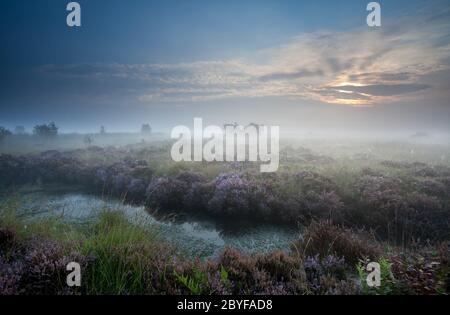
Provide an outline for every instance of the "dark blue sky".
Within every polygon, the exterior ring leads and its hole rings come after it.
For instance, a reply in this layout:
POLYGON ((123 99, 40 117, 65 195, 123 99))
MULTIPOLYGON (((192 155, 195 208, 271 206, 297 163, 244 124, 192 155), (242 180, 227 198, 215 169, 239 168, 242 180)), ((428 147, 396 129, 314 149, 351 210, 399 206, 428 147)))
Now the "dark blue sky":
MULTIPOLYGON (((411 92, 430 91, 436 86, 444 84, 449 56, 443 54, 433 55, 422 68, 417 60, 427 55, 431 45, 449 46, 448 19, 449 1, 381 1, 383 22, 381 30, 370 30, 365 23, 367 0, 334 1, 264 0, 164 0, 157 1, 81 0, 82 24, 80 28, 67 28, 65 7, 69 1, 59 0, 19 1, 2 0, 0 4, 0 124, 12 128, 17 124, 30 126, 41 121, 56 120, 63 130, 92 130, 100 124, 109 125, 111 130, 128 130, 147 120, 162 129, 197 114, 219 120, 227 112, 230 120, 250 119, 259 105, 267 115, 256 119, 269 119, 271 107, 278 113, 277 104, 284 104, 295 111, 314 108, 312 115, 319 120, 321 113, 340 111, 329 103, 352 105, 359 99, 358 105, 372 105, 379 102, 400 103, 407 101, 395 97, 411 92), (398 61, 412 53, 411 41, 415 41, 421 54, 413 55, 410 64, 401 65, 398 61), (377 65, 367 60, 379 58, 367 52, 374 50, 386 58, 377 65), (343 90, 334 85, 344 86, 350 76, 362 78, 343 90), (386 47, 372 43, 386 38, 386 47), (356 90, 353 84, 375 86, 356 90), (231 106, 236 108, 232 116, 228 110, 231 106), (401 37, 411 39, 399 44, 401 37), (353 99, 344 102, 350 92, 353 99), (390 80, 387 76, 404 79, 390 80), (426 43, 427 31, 431 40, 426 43)), ((434 92, 432 110, 447 112, 448 97, 434 92)), ((401 117, 399 106, 391 113, 374 109, 371 115, 401 117)), ((282 124, 291 115, 276 118, 282 124)), ((370 112, 360 108, 361 112, 370 119, 370 112)), ((342 116, 348 115, 346 106, 342 106, 342 116)))
MULTIPOLYGON (((0 7, 0 35, 2 40, 1 61, 2 66, 8 65, 23 66, 45 64, 101 62, 134 63, 169 63, 233 57, 237 54, 250 54, 254 51, 280 43, 301 32, 309 32, 326 29, 343 30, 362 25, 365 21, 367 0, 338 1, 334 0, 311 1, 285 0, 136 0, 129 1, 113 0, 81 0, 83 27, 76 29, 71 29, 66 26, 66 6, 69 0, 54 0, 24 1, 2 0, 0 7)), ((425 1, 394 0, 396 1, 381 1, 385 15, 398 15, 425 1)))

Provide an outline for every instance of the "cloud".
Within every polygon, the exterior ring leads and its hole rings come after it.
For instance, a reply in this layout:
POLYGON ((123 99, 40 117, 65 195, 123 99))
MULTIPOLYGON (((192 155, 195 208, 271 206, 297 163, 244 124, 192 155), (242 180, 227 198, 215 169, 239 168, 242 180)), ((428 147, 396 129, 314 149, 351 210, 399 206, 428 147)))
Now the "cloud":
POLYGON ((345 32, 327 31, 300 34, 284 44, 257 52, 253 60, 238 57, 231 60, 205 61, 173 64, 104 64, 48 65, 39 69, 46 75, 71 82, 87 82, 91 85, 111 85, 134 95, 135 99, 145 103, 214 101, 219 99, 271 97, 294 98, 349 105, 372 105, 400 100, 415 92, 432 93, 434 86, 446 86, 445 82, 430 82, 429 78, 438 73, 450 71, 450 21, 446 18, 450 12, 446 11, 439 15, 408 16, 402 17, 398 22, 390 21, 378 31, 364 27, 345 32))
POLYGON ((350 81, 359 82, 365 82, 369 84, 373 84, 377 82, 407 82, 415 80, 416 76, 412 73, 407 72, 391 73, 388 72, 384 73, 370 73, 350 74, 348 77, 350 81))
POLYGON ((366 95, 379 96, 395 96, 419 91, 424 90, 429 88, 429 85, 417 84, 396 84, 386 85, 381 84, 377 85, 354 86, 350 85, 330 87, 331 89, 349 92, 353 92, 362 94, 366 95))
POLYGON ((276 72, 264 75, 259 78, 262 81, 273 81, 292 80, 309 77, 319 76, 323 76, 324 74, 322 70, 316 70, 312 71, 307 69, 303 69, 293 72, 276 72))

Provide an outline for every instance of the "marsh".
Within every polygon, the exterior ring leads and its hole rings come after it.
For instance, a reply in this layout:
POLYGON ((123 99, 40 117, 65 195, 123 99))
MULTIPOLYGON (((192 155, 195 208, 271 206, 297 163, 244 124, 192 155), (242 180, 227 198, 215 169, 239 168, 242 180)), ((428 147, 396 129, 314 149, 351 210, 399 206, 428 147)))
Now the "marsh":
MULTIPOLYGON (((117 146, 101 145, 103 139, 113 140, 113 136, 93 135, 93 141, 98 144, 85 146, 83 134, 72 138, 75 149, 67 148, 68 143, 56 138, 46 140, 45 146, 38 137, 19 138, 15 146, 1 146, 3 153, 0 157, 2 225, 3 244, 19 244, 33 252, 50 249, 35 249, 33 238, 44 238, 62 248, 53 254, 65 261, 66 255, 79 257, 84 268, 94 268, 91 284, 82 288, 84 293, 122 293, 131 290, 136 293, 173 293, 226 292, 243 293, 268 292, 286 294, 341 292, 370 294, 371 290, 354 281, 361 264, 366 259, 393 262, 399 279, 388 289, 395 293, 408 294, 412 288, 401 269, 427 268, 419 264, 434 260, 443 261, 429 270, 433 283, 432 292, 438 292, 446 282, 442 275, 446 267, 445 244, 449 239, 450 147, 444 143, 427 144, 417 140, 309 139, 281 139, 280 172, 268 174, 260 173, 258 165, 246 162, 178 163, 169 159, 172 140, 161 135, 136 143, 137 135, 118 137, 128 142, 117 146), (248 267, 244 264, 253 264, 271 280, 263 285, 256 285, 242 274, 248 267), (160 263, 171 270, 170 288, 154 283, 155 279, 162 276, 160 263), (40 151, 17 147, 18 141, 40 141, 40 151), (336 278, 333 284, 315 286, 322 273, 336 278), (132 278, 144 284, 135 286, 128 282, 128 268, 139 268, 132 278), (107 264, 110 269, 102 282, 97 282, 95 274, 107 264), (279 278, 278 271, 283 273, 295 265, 302 273, 279 278), (127 262, 127 255, 141 247, 146 248, 140 257, 127 262), (116 269, 111 254, 125 267, 116 269), (155 261, 155 246, 161 256, 155 261), (341 280, 346 283, 342 288, 337 285, 341 280), (119 277, 113 283, 109 277, 119 277)), ((16 245, 7 245, 8 251, 14 258, 10 263, 26 262, 27 258, 15 251, 16 245)), ((22 282, 13 283, 14 290, 24 290, 22 282)), ((5 278, 13 282, 14 274, 5 278)))

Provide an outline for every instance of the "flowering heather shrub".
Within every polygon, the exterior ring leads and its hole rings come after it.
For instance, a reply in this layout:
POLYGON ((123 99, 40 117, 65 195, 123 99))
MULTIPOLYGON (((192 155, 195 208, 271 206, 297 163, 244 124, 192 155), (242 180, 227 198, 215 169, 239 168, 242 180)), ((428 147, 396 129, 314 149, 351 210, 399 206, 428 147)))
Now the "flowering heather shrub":
POLYGON ((144 180, 145 182, 149 182, 153 179, 154 175, 154 169, 150 167, 146 166, 138 166, 131 171, 131 176, 134 178, 144 180))
POLYGON ((127 194, 127 198, 132 201, 135 202, 142 202, 145 198, 146 188, 147 186, 144 180, 140 179, 130 179, 130 181, 126 188, 127 194))
POLYGON ((68 294, 75 293, 76 289, 72 291, 68 289, 65 283, 66 275, 66 265, 72 261, 76 261, 82 264, 86 261, 83 257, 75 253, 69 255, 65 255, 62 247, 56 242, 38 237, 34 237, 19 247, 11 251, 8 255, 0 254, 0 295, 17 294, 25 294, 29 295, 44 294, 68 294))
POLYGON ((296 294, 354 294, 358 293, 355 282, 347 278, 347 272, 343 259, 330 256, 320 259, 316 257, 304 259, 292 253, 275 252, 253 256, 244 255, 233 249, 228 248, 222 253, 217 262, 221 266, 227 270, 232 289, 231 294, 273 294, 277 295, 296 294))
POLYGON ((450 171, 448 167, 444 166, 430 166, 424 163, 416 162, 413 163, 397 161, 383 161, 380 165, 391 168, 405 170, 411 172, 411 175, 421 177, 436 177, 440 174, 446 174, 450 171))
POLYGON ((425 178, 423 179, 418 179, 415 183, 415 187, 417 191, 428 195, 439 197, 444 197, 448 194, 449 190, 449 186, 444 183, 434 179, 425 178))
POLYGON ((395 243, 407 244, 414 239, 430 240, 435 241, 438 234, 444 240, 448 235, 450 212, 446 187, 436 180, 428 178, 405 182, 397 178, 365 176, 357 183, 358 200, 357 204, 348 210, 348 219, 355 225, 360 225, 371 228, 375 228, 378 235, 395 243))
POLYGON ((448 267, 450 267, 450 242, 448 241, 442 243, 437 247, 438 251, 438 255, 440 260, 442 264, 448 267))
POLYGON ((331 255, 346 259, 345 262, 351 266, 355 266, 361 259, 369 258, 373 260, 380 256, 380 251, 366 236, 354 232, 349 229, 338 226, 333 224, 329 221, 323 221, 319 222, 313 222, 304 232, 302 238, 293 245, 293 250, 302 255, 311 256, 317 255, 323 259, 331 255))
POLYGON ((148 183, 146 179, 152 176, 152 171, 145 167, 141 167, 142 162, 138 161, 130 161, 126 162, 113 164, 109 167, 95 167, 85 170, 85 179, 92 178, 90 183, 86 183, 87 186, 104 193, 110 193, 118 197, 127 197, 127 200, 134 202, 143 202, 145 199, 145 194, 148 183), (135 166, 138 168, 129 168, 135 166))
MULTIPOLYGON (((311 272, 311 265, 305 264, 297 256, 282 252, 276 252, 252 256, 244 254, 230 248, 223 251, 218 259, 206 261, 181 259, 161 243, 107 243, 97 240, 88 247, 95 257, 91 258, 81 256, 75 252, 69 255, 64 254, 65 250, 56 242, 34 236, 32 239, 21 244, 20 248, 9 256, 0 255, 0 294, 63 294, 86 293, 105 294, 109 293, 136 294, 266 294, 296 294, 332 292, 342 292, 343 288, 349 288, 352 283, 342 277, 330 273, 341 271, 342 260, 329 257, 320 262, 320 270, 314 270, 319 273, 314 277, 307 278, 306 274, 311 272), (82 287, 78 289, 69 289, 65 284, 65 267, 70 260, 80 262, 84 271, 82 287), (103 270, 106 274, 98 273, 103 270)), ((120 223, 113 220, 106 226, 109 230, 120 228, 120 223)))
POLYGON ((238 251, 234 249, 230 248, 226 248, 221 254, 218 259, 218 263, 224 267, 228 272, 230 281, 236 284, 234 288, 242 292, 232 292, 238 294, 242 294, 249 291, 256 286, 261 279, 261 275, 254 264, 253 259, 249 256, 243 255, 238 251))
POLYGON ((259 194, 258 199, 261 209, 269 209, 265 211, 271 214, 271 219, 281 222, 295 224, 298 222, 307 223, 314 219, 326 219, 336 215, 343 205, 336 191, 336 186, 330 179, 313 172, 302 172, 292 175, 288 174, 272 175, 262 179, 257 185, 259 194))
POLYGON ((321 258, 317 255, 313 257, 307 257, 304 262, 304 267, 308 283, 308 291, 316 295, 342 295, 357 294, 358 290, 356 285, 357 284, 347 278, 346 264, 344 258, 339 258, 331 255, 321 258))
POLYGON ((318 192, 322 192, 327 191, 325 192, 334 191, 338 189, 334 182, 330 179, 324 176, 314 172, 306 171, 296 173, 295 177, 299 184, 300 188, 303 192, 310 191, 310 190, 318 192))
POLYGON ((446 193, 447 191, 447 197, 450 191, 450 176, 448 175, 446 176, 441 176, 443 177, 439 178, 439 182, 446 186, 447 188, 446 193))
POLYGON ((264 270, 270 274, 272 279, 276 282, 282 283, 283 282, 288 282, 298 280, 303 278, 301 261, 296 258, 295 256, 289 255, 284 252, 280 251, 275 251, 270 253, 256 256, 256 264, 257 268, 264 270))
POLYGON ((204 192, 203 188, 200 184, 203 177, 198 174, 190 172, 182 172, 174 178, 157 178, 153 180, 147 188, 146 195, 148 205, 157 209, 166 210, 182 210, 186 204, 187 206, 187 210, 194 208, 199 201, 199 208, 203 208, 202 201, 198 193, 204 192))
POLYGON ((9 229, 4 228, 0 228, 0 253, 4 251, 8 251, 16 242, 17 237, 14 231, 9 229))
POLYGON ((108 168, 101 167, 97 169, 96 168, 94 177, 95 175, 94 185, 97 187, 101 189, 107 185, 109 183, 110 179, 110 175, 107 169, 108 168))
POLYGON ((365 167, 361 169, 361 172, 362 176, 375 177, 383 177, 383 174, 380 172, 369 167, 365 167))
MULTIPOLYGON (((103 215, 86 230, 79 242, 61 243, 37 236, 26 239, 18 239, 14 231, 0 230, 0 241, 9 245, 0 247, 0 294, 215 294, 361 294, 355 278, 355 261, 366 257, 373 261, 379 261, 379 250, 362 236, 327 222, 314 223, 304 234, 310 241, 299 242, 288 252, 277 251, 263 254, 249 255, 228 247, 215 259, 205 261, 184 259, 179 253, 157 238, 152 238, 148 230, 132 225, 121 212, 108 212, 103 215), (65 267, 69 261, 78 261, 82 266, 83 274, 82 287, 78 289, 67 288, 65 284, 65 267)), ((439 254, 427 252, 389 255, 395 279, 395 292, 430 294, 443 293, 448 286, 450 253, 448 244, 443 244, 439 249, 439 254)))
POLYGON ((122 174, 117 174, 119 175, 114 175, 112 178, 112 191, 115 195, 119 196, 123 196, 127 194, 128 192, 128 187, 133 179, 130 176, 122 174))
POLYGON ((404 184, 402 180, 398 178, 396 178, 380 175, 382 176, 377 176, 365 175, 360 178, 356 183, 354 189, 357 193, 365 198, 371 198, 372 194, 376 196, 377 192, 392 191, 398 193, 402 191, 404 184))
POLYGON ((341 218, 342 214, 341 210, 343 209, 344 205, 341 201, 340 197, 333 191, 329 192, 324 192, 318 193, 314 191, 310 191, 303 197, 303 208, 309 212, 308 221, 314 220, 318 220, 329 219, 334 221, 334 222, 343 220, 341 218))
POLYGON ((248 215, 251 211, 252 201, 252 188, 250 182, 241 175, 239 174, 221 174, 215 179, 212 197, 209 201, 207 206, 210 213, 227 216, 239 213, 244 216, 248 215))
POLYGON ((21 292, 29 294, 33 294, 38 291, 41 294, 53 294, 58 293, 59 285, 61 285, 60 279, 64 279, 63 275, 65 270, 65 266, 61 248, 59 247, 57 243, 40 239, 33 239, 23 258, 23 266, 21 274, 20 284, 21 292))
POLYGON ((30 173, 28 173, 28 160, 23 157, 17 157, 10 155, 0 154, 0 174, 3 174, 0 177, 0 186, 4 186, 7 187, 15 185, 25 184, 36 180, 30 176, 30 173))
POLYGON ((448 210, 444 211, 443 206, 441 201, 435 197, 421 193, 415 192, 408 189, 403 181, 397 178, 383 177, 365 176, 360 179, 355 188, 357 192, 357 198, 356 205, 348 207, 346 215, 349 222, 354 225, 367 227, 376 229, 376 234, 395 243, 400 243, 404 244, 408 242, 413 238, 428 238, 432 239, 433 232, 431 226, 424 225, 423 222, 434 222, 439 225, 439 221, 448 222, 446 218, 446 212, 448 216, 448 210))
POLYGON ((327 257, 322 260, 312 258, 304 259, 295 255, 281 252, 276 252, 258 255, 251 257, 242 254, 232 249, 226 249, 217 262, 227 270, 232 284, 233 294, 273 294, 277 295, 298 294, 354 294, 358 292, 355 283, 346 277, 346 273, 343 260, 335 257, 327 257))
POLYGON ((437 171, 434 167, 432 167, 425 165, 420 165, 422 166, 418 167, 414 170, 414 174, 415 176, 428 177, 436 177, 439 175, 437 171))
POLYGON ((23 263, 15 261, 11 262, 7 260, 0 254, 0 295, 16 295, 20 294, 20 290, 19 285, 21 278, 23 266, 23 263))
POLYGON ((448 294, 450 291, 450 265, 449 261, 450 253, 450 248, 448 243, 442 243, 438 248, 438 255, 432 250, 424 249, 413 252, 393 254, 389 258, 392 263, 392 272, 395 279, 399 282, 403 292, 407 294, 424 295, 448 294))
POLYGON ((450 235, 449 227, 450 225, 450 210, 447 205, 447 208, 437 197, 415 192, 407 195, 406 200, 409 212, 401 219, 406 222, 405 224, 410 237, 411 238, 418 238, 436 241, 447 239, 450 235))
POLYGON ((397 169, 410 169, 414 167, 415 166, 419 166, 408 162, 400 161, 382 161, 380 164, 386 167, 397 169))
POLYGON ((249 167, 246 173, 235 173, 221 174, 211 181, 196 172, 177 172, 166 177, 156 178, 155 171, 141 158, 147 158, 149 154, 164 153, 165 148, 136 150, 130 147, 121 149, 111 148, 91 148, 66 152, 50 151, 35 155, 16 156, 0 155, 0 185, 8 187, 29 183, 58 183, 82 185, 97 192, 122 198, 126 196, 127 201, 142 203, 146 201, 151 207, 165 210, 195 212, 213 215, 295 225, 300 223, 305 225, 312 221, 329 219, 335 222, 375 230, 378 236, 393 242, 406 244, 413 238, 434 240, 439 232, 443 239, 449 235, 444 230, 449 219, 450 168, 443 166, 428 166, 427 164, 389 161, 381 162, 382 166, 391 169, 386 172, 366 168, 361 171, 361 177, 350 180, 350 190, 339 186, 330 178, 313 171, 267 174, 253 173, 249 167))
POLYGON ((207 274, 207 282, 209 286, 209 290, 211 294, 218 295, 229 295, 231 294, 230 289, 231 284, 228 279, 228 278, 225 279, 221 274, 220 270, 216 270, 218 271, 212 271, 207 274))
POLYGON ((207 210, 207 205, 212 193, 213 185, 209 183, 194 182, 188 189, 183 198, 184 209, 193 213, 206 212, 207 210))
POLYGON ((305 283, 301 261, 292 256, 284 253, 278 252, 268 254, 252 256, 245 255, 231 248, 227 248, 221 254, 217 261, 217 264, 224 267, 227 271, 232 284, 232 294, 267 294, 270 292, 278 292, 278 294, 300 294, 305 292, 305 283))
POLYGON ((190 185, 197 183, 205 182, 206 180, 204 176, 202 174, 194 172, 188 171, 183 171, 176 175, 176 179, 184 182, 190 185))

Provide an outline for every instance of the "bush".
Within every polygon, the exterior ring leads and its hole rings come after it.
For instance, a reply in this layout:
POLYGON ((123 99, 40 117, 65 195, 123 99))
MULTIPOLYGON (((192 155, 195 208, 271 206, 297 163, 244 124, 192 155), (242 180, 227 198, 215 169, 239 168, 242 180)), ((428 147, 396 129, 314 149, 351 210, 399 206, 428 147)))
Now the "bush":
POLYGON ((345 262, 351 266, 355 266, 360 261, 368 258, 372 261, 380 256, 380 250, 368 238, 360 233, 356 233, 349 229, 332 224, 330 221, 322 221, 318 222, 313 222, 304 232, 301 240, 297 241, 292 249, 301 255, 310 256, 319 255, 319 258, 324 258, 331 255, 346 259, 345 262))
POLYGON ((252 189, 249 181, 238 174, 222 174, 216 178, 213 184, 213 191, 212 196, 208 203, 208 212, 223 216, 231 216, 239 213, 243 216, 249 215, 251 208, 252 189))
POLYGON ((0 251, 8 251, 13 247, 16 242, 16 238, 17 238, 15 233, 14 230, 8 228, 4 228, 0 227, 0 251))
POLYGON ((387 175, 382 172, 366 168, 343 185, 338 185, 330 178, 312 171, 305 171, 288 173, 264 174, 248 172, 221 174, 211 180, 201 174, 191 171, 177 171, 170 175, 156 177, 157 172, 144 161, 137 159, 151 153, 146 150, 137 152, 123 149, 93 147, 88 149, 67 152, 49 151, 39 154, 23 156, 0 155, 0 185, 8 188, 29 183, 60 183, 81 185, 103 195, 107 194, 137 203, 147 203, 151 208, 168 211, 198 213, 218 217, 268 222, 272 224, 309 225, 311 221, 330 220, 335 223, 372 230, 377 237, 387 240, 390 244, 406 246, 419 240, 424 241, 439 242, 449 238, 450 213, 448 188, 450 170, 445 167, 431 167, 441 175, 437 177, 424 165, 411 163, 383 163, 386 167, 399 169, 407 175, 397 176, 387 175), (413 177, 419 168, 425 177, 413 177))
POLYGON ((74 252, 66 255, 62 246, 58 242, 36 236, 23 243, 20 248, 14 250, 7 255, 0 255, 0 295, 11 294, 40 295, 71 294, 77 292, 76 288, 72 290, 66 286, 66 267, 69 262, 76 261, 85 267, 85 258, 74 252))

